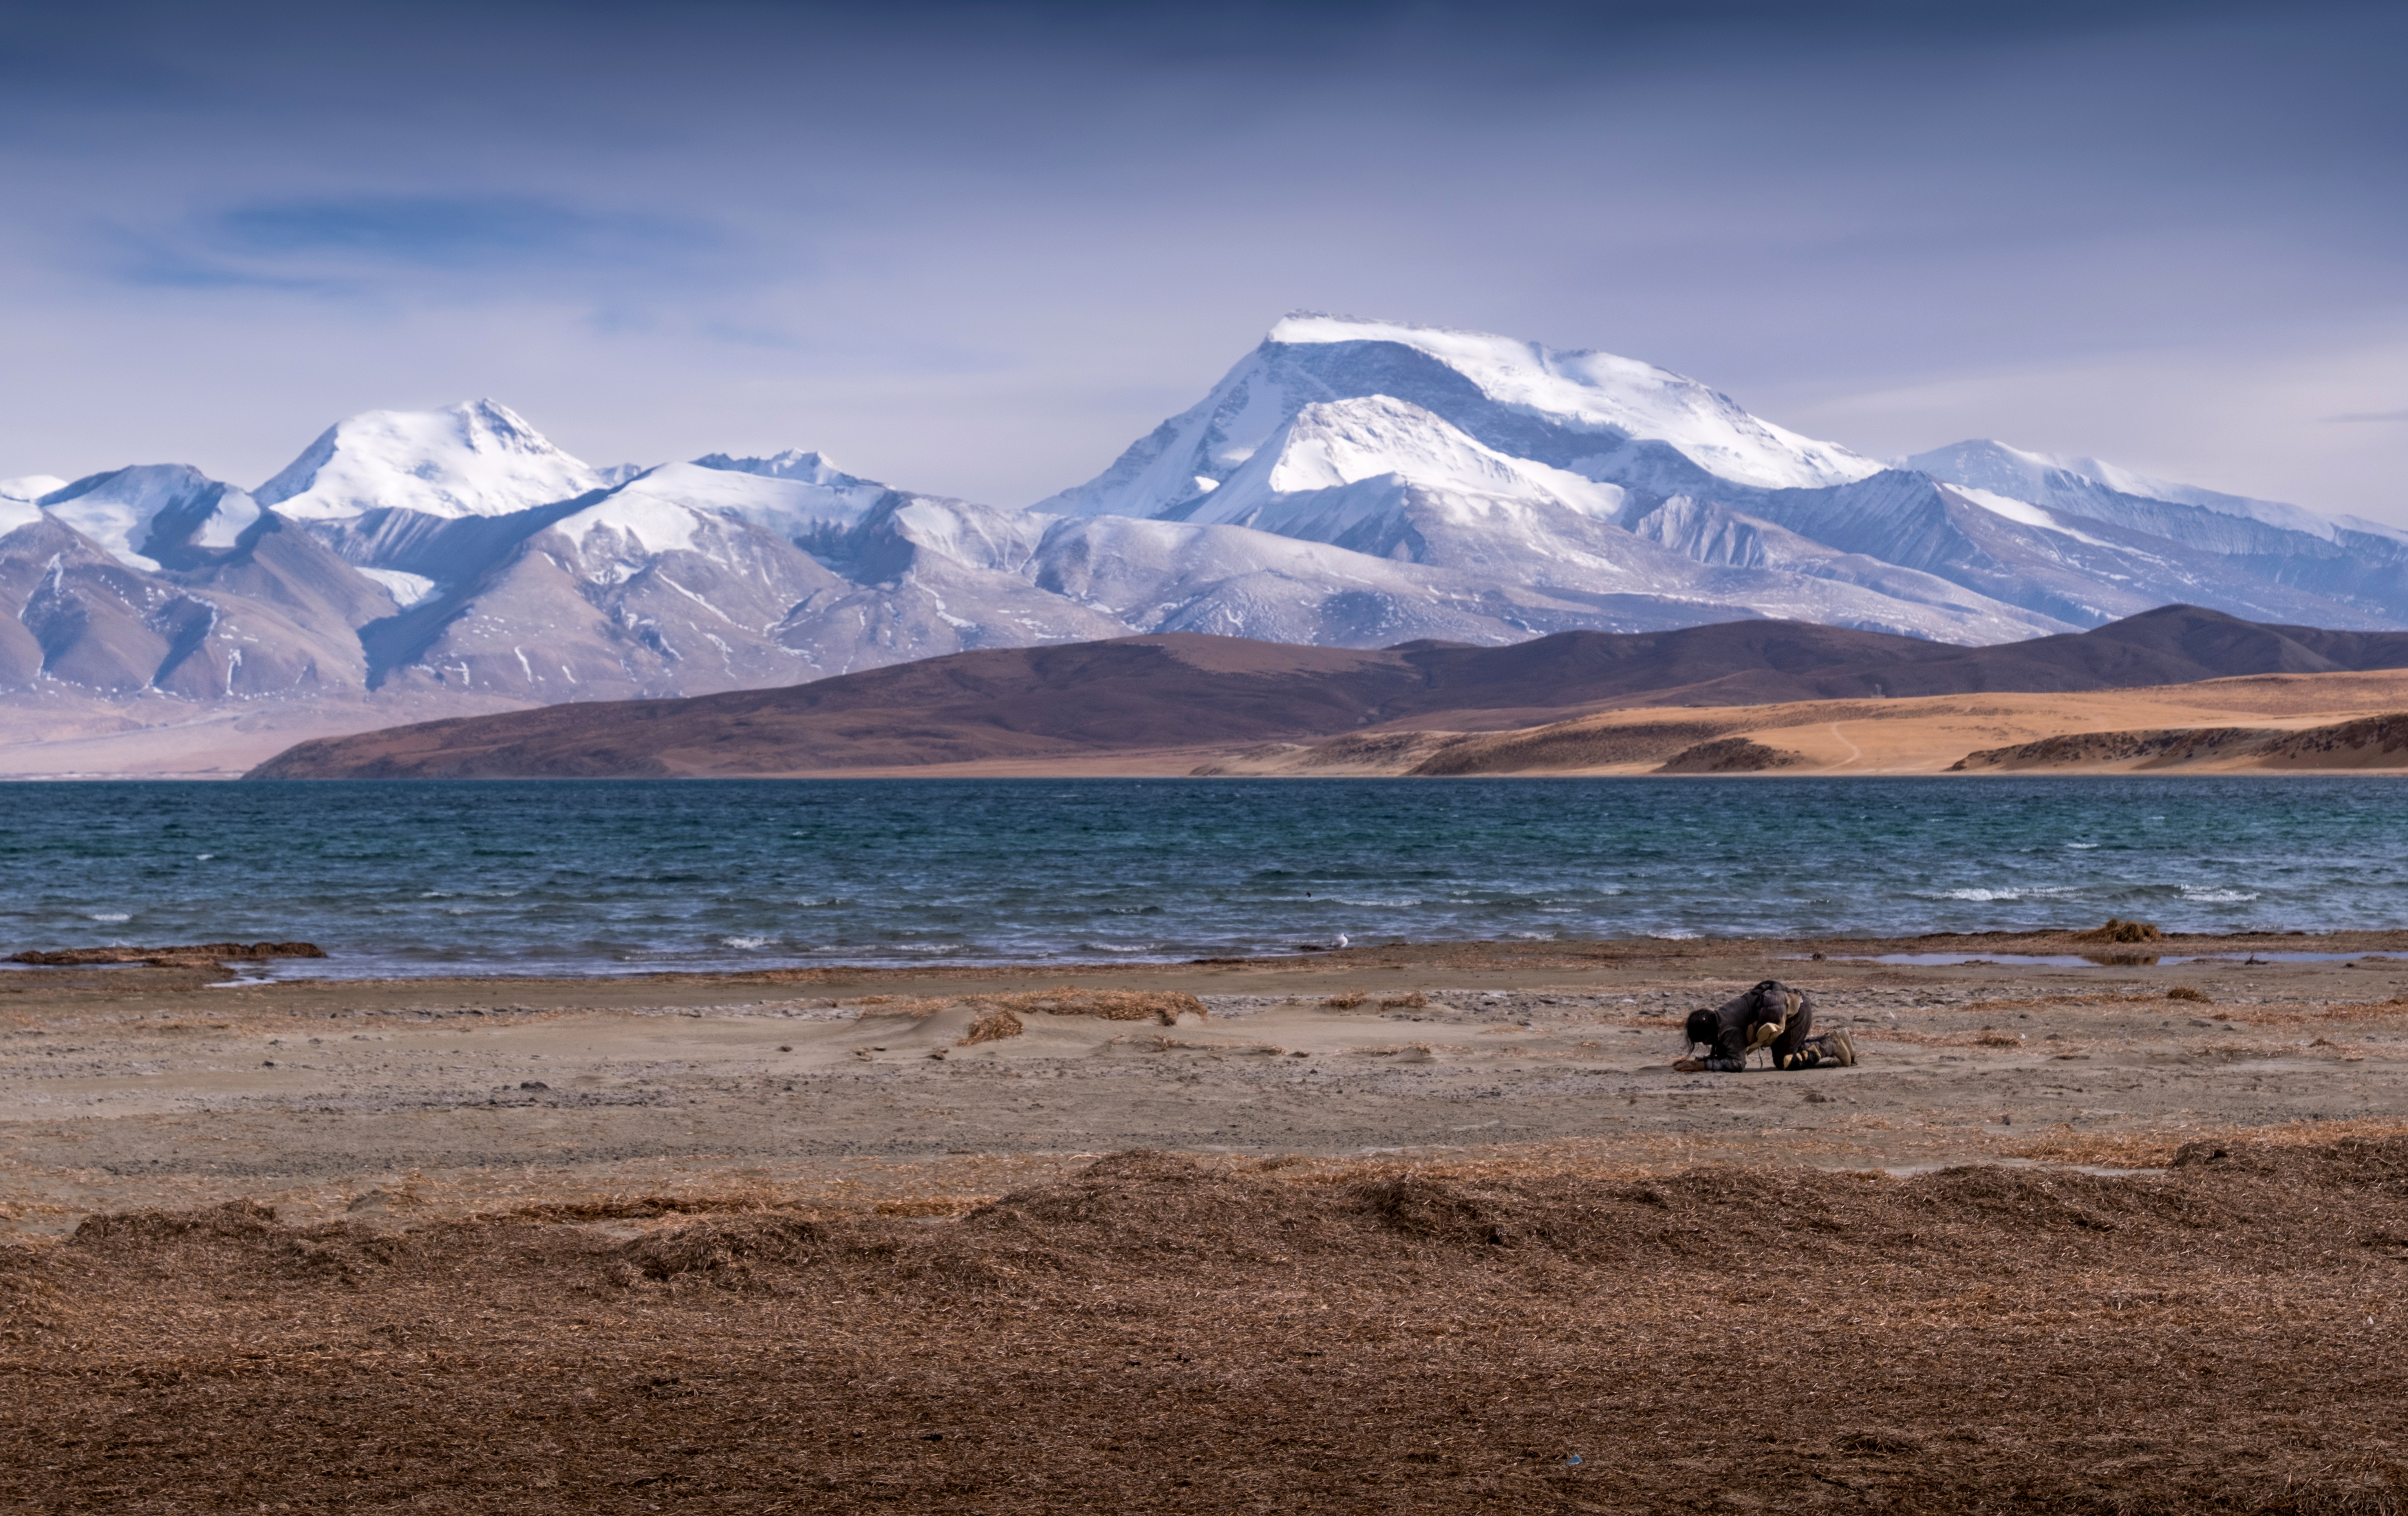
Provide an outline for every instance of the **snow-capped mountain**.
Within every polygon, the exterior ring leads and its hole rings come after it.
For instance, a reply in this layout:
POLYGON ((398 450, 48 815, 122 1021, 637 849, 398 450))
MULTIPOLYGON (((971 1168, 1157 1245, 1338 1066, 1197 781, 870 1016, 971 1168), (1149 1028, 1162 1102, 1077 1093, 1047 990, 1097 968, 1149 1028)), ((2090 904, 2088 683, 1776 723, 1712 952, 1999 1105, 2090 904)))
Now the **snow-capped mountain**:
POLYGON ((1165 422, 1095 479, 1035 508, 1226 522, 1548 583, 1604 591, 1609 568, 1635 568, 1647 593, 1681 601, 1701 593, 1683 570, 1633 555, 1632 536, 1706 565, 1823 579, 1824 591, 1768 579, 1743 592, 1754 602, 1803 605, 1810 619, 1970 640, 2091 625, 2157 605, 2186 600, 2255 619, 2343 626, 2395 625, 2408 617, 2408 540, 2387 529, 1985 443, 1967 443, 1892 467, 1758 421, 1718 392, 1661 369, 1600 353, 1562 353, 1508 338, 1320 316, 1284 320, 1196 407, 1165 422), (1570 504, 1583 484, 1621 492, 1618 510, 1570 504), (1885 619, 1840 584, 1889 603, 1885 619))
POLYGON ((204 550, 232 550, 261 518, 261 508, 249 493, 210 479, 185 465, 132 466, 64 484, 40 496, 36 503, 53 518, 73 527, 126 565, 153 572, 169 563, 185 567, 204 550))
POLYGON ((1444 418, 1497 452, 1601 480, 1673 493, 1710 482, 1775 489, 1839 484, 1880 472, 1880 464, 1759 421, 1706 385, 1649 365, 1598 352, 1561 352, 1502 336, 1301 313, 1285 319, 1197 405, 1131 446, 1102 476, 1038 504, 1039 511, 1167 517, 1214 492, 1308 405, 1384 396, 1444 418))
POLYGON ((1986 490, 1999 496, 2125 524, 2150 526, 2166 520, 2160 513, 2134 513, 2133 506, 2153 503, 2186 506, 2334 542, 2348 531, 2408 543, 2408 532, 2347 516, 2326 516, 2294 505, 2239 496, 2145 476, 2095 459, 2057 456, 2021 451, 1993 440, 1976 438, 1903 459, 1898 466, 1926 474, 1942 482, 1986 490))
POLYGON ((598 468, 568 455, 496 402, 358 416, 329 428, 273 479, 248 493, 176 464, 0 481, 0 696, 18 709, 155 704, 343 709, 346 723, 513 704, 695 694, 805 679, 970 649, 1181 630, 1353 647, 1429 638, 1494 643, 1581 627, 1634 631, 1771 616, 1979 644, 2066 631, 2181 600, 2262 621, 2348 627, 2408 625, 2408 533, 1977 440, 1885 465, 1764 422, 1708 386, 1640 362, 1475 334, 1300 315, 1282 322, 1197 405, 1143 437, 1096 478, 1025 509, 928 496, 848 473, 816 451, 598 468))
POLYGON ((555 447, 508 408, 488 398, 432 412, 372 411, 340 422, 319 436, 299 457, 254 493, 256 500, 291 521, 343 522, 380 510, 405 510, 442 519, 505 516, 607 487, 602 473, 555 447))

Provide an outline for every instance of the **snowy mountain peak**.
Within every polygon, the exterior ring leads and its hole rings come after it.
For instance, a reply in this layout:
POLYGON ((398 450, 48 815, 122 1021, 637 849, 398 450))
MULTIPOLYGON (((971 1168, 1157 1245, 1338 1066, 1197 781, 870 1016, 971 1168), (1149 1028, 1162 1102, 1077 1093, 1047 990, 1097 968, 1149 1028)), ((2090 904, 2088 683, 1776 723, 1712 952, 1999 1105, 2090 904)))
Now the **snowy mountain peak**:
POLYGON ((846 487, 874 483, 840 470, 821 452, 789 449, 767 457, 752 456, 738 458, 723 453, 712 453, 693 461, 698 466, 724 471, 751 474, 766 478, 796 480, 812 484, 846 487))
POLYGON ((35 503, 42 496, 65 486, 68 481, 54 476, 36 475, 0 480, 0 536, 37 522, 45 518, 35 503))
POLYGON ((488 398, 429 412, 370 411, 339 422, 319 437, 298 459, 254 493, 258 501, 285 516, 304 521, 344 521, 377 508, 399 508, 445 519, 500 516, 566 499, 604 487, 601 473, 555 447, 509 408, 488 398))
POLYGON ((42 495, 37 503, 48 513, 95 542, 124 565, 153 572, 186 548, 224 549, 235 547, 244 531, 259 519, 260 508, 249 493, 211 479, 187 465, 136 465, 86 478, 42 495))
POLYGON ((57 476, 34 475, 0 480, 0 500, 30 503, 66 486, 69 481, 57 476))
POLYGON ((680 550, 691 548, 695 513, 728 518, 762 527, 790 540, 810 538, 828 530, 850 527, 889 493, 886 486, 838 472, 812 454, 788 454, 771 460, 748 459, 740 462, 771 465, 792 460, 789 472, 724 466, 705 459, 693 464, 671 464, 653 469, 563 522, 562 529, 580 538, 594 526, 608 525, 652 544, 675 541, 680 550))
POLYGON ((1430 356, 1469 379, 1493 400, 1511 408, 1641 440, 1667 442, 1709 472, 1734 482, 1767 488, 1820 487, 1858 480, 1879 471, 1881 465, 1839 446, 1804 437, 1753 417, 1727 396, 1696 380, 1644 362, 1594 350, 1555 351, 1541 345, 1487 334, 1300 312, 1274 325, 1268 344, 1395 343, 1430 356))
POLYGON ((1197 405, 1132 447, 1104 474, 1036 508, 1071 514, 1174 515, 1223 482, 1308 404, 1383 396, 1418 406, 1498 452, 1613 483, 1670 493, 1727 485, 1756 489, 1828 487, 1865 479, 1883 465, 1835 445, 1806 438, 1752 416, 1723 393, 1668 370, 1609 353, 1553 350, 1538 344, 1487 334, 1306 313, 1286 317, 1197 405))

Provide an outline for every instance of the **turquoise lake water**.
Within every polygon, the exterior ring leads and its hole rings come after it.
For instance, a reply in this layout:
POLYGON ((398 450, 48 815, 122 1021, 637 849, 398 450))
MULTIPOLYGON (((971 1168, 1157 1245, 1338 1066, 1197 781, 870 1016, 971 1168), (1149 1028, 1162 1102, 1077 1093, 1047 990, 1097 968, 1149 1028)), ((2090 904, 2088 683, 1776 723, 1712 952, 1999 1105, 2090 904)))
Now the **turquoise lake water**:
POLYGON ((299 937, 336 955, 280 972, 318 974, 588 973, 805 964, 1140 960, 1289 951, 1303 943, 1861 933, 2095 925, 2112 913, 2182 930, 2408 927, 2408 785, 2382 779, 2115 779, 1354 781, 1167 780, 46 783, 0 786, 0 948, 299 937))

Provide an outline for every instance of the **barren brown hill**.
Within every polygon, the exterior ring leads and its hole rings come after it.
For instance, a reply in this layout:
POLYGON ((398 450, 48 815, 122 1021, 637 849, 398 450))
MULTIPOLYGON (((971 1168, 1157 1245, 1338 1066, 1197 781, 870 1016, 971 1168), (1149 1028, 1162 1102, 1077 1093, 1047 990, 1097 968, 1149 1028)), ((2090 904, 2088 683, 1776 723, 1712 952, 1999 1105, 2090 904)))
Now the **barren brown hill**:
MULTIPOLYGON (((1638 636, 1570 632, 1498 649, 1418 642, 1383 651, 1326 650, 1183 634, 964 653, 800 685, 680 700, 576 704, 416 725, 300 744, 253 771, 253 778, 736 777, 972 764, 1073 762, 1101 753, 1223 751, 1408 724, 1472 732, 1523 726, 1579 712, 1634 707, 1726 707, 2004 691, 2074 692, 2179 683, 2227 677, 2408 666, 2408 633, 2347 633, 2259 625, 2196 608, 2170 607, 2086 633, 1980 649, 1802 623, 1758 620, 1638 636)), ((1724 735, 1727 727, 1688 734, 1675 748, 1724 735)))
POLYGON ((1989 694, 1684 708, 1674 720, 1656 708, 1609 709, 1510 731, 1369 731, 1307 743, 1282 742, 1220 755, 1191 771, 1221 776, 1431 777, 1767 771, 1838 775, 2027 771, 2121 772, 2143 768, 2391 771, 2408 766, 2408 670, 2258 675, 2158 687, 2066 694, 1989 694), (1732 742, 1765 750, 1745 764, 1709 761, 1732 742))
POLYGON ((1972 752, 1952 767, 1956 770, 2036 770, 2057 768, 2160 770, 2191 767, 2294 769, 2395 769, 2408 767, 2408 713, 2391 712, 2300 730, 2227 726, 2087 732, 1972 752))

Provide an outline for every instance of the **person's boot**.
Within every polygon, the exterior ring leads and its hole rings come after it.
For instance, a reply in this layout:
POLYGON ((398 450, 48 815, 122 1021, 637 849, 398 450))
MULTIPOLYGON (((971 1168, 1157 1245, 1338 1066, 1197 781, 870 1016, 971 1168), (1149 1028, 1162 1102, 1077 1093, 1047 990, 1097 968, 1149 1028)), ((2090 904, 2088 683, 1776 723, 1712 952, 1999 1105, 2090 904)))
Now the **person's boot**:
POLYGON ((1830 1061, 1839 1066, 1854 1066, 1857 1061, 1852 1040, 1845 1030, 1836 1030, 1827 1035, 1825 1040, 1828 1050, 1830 1061))

